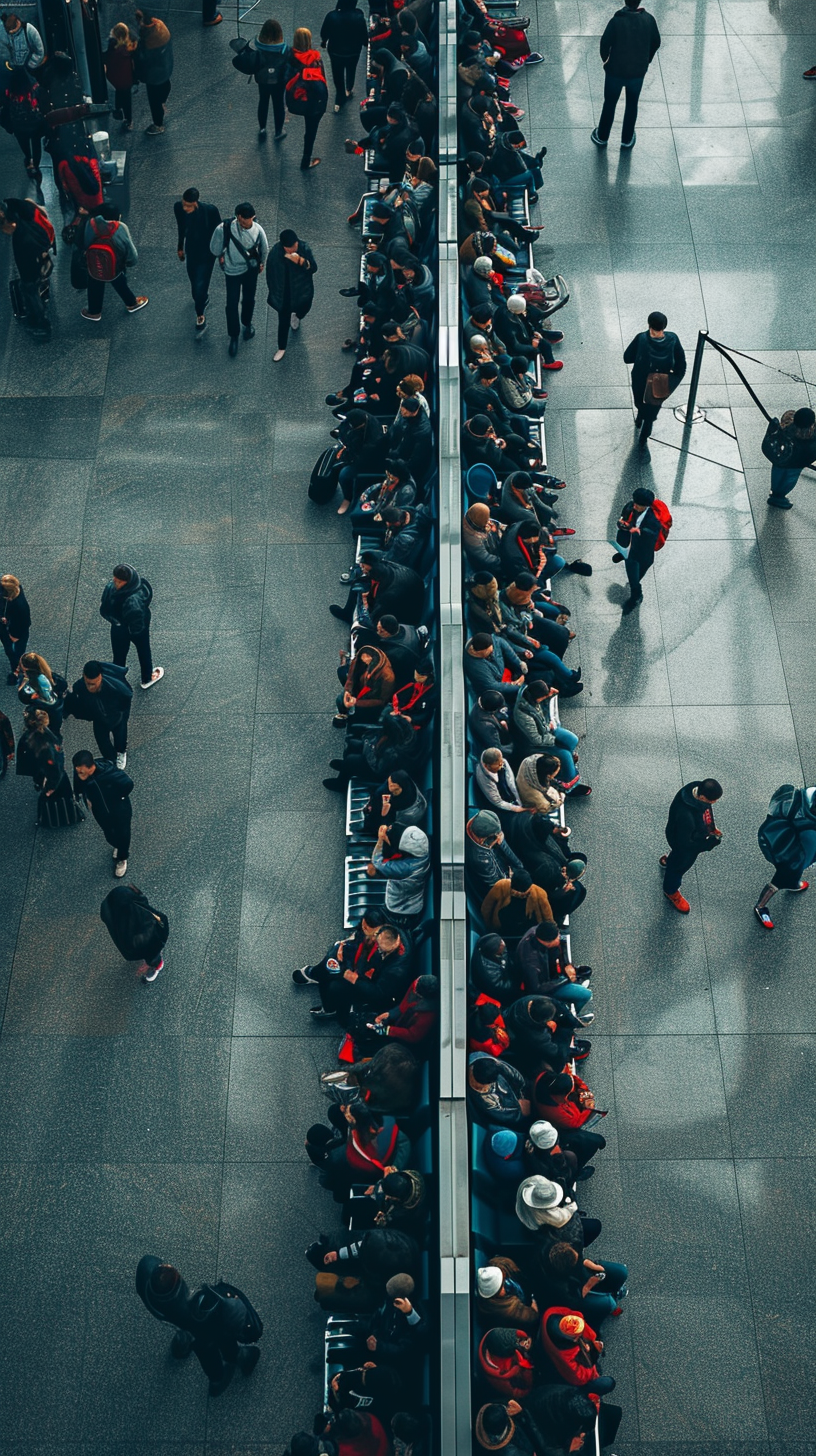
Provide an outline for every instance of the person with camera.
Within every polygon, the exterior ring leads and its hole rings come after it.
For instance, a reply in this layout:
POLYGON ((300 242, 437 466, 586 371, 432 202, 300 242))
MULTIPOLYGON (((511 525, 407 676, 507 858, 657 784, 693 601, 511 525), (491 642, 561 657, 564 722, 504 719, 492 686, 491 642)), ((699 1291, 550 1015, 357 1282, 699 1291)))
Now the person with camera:
POLYGON ((258 279, 264 270, 269 251, 269 243, 264 229, 257 223, 255 210, 251 203, 243 202, 236 207, 233 218, 223 222, 215 229, 210 242, 210 251, 217 258, 225 276, 227 329, 229 337, 229 355, 234 358, 237 354, 240 332, 243 325, 243 337, 246 342, 254 337, 255 329, 252 324, 258 279))

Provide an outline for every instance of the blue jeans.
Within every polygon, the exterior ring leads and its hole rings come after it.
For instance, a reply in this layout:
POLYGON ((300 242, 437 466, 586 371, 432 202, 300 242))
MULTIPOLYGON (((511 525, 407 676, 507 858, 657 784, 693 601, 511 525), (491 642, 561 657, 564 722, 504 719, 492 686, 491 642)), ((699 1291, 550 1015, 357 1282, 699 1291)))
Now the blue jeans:
POLYGON ((607 74, 605 78, 603 107, 597 129, 597 135, 601 141, 608 141, 618 100, 623 89, 626 93, 625 107, 621 137, 621 143, 630 143, 633 139, 638 108, 639 96, 645 77, 622 78, 607 74))
POLYGON ((566 560, 557 553, 554 553, 548 557, 547 568, 547 575, 551 578, 553 577, 564 568, 566 564, 566 560))
POLYGON ((771 493, 778 497, 787 497, 796 485, 801 472, 801 468, 788 468, 772 465, 771 470, 771 493))
POLYGON ((573 1004, 578 1014, 585 1007, 592 998, 592 993, 589 987, 582 985, 577 982, 571 982, 548 993, 552 999, 564 1004, 573 1004))
MULTIPOLYGON (((568 687, 578 680, 578 672, 567 669, 559 656, 546 647, 541 647, 535 650, 530 667, 534 667, 552 675, 557 687, 568 687)), ((535 680, 530 674, 530 681, 535 680)))
MULTIPOLYGON (((582 1299, 582 1311, 596 1329, 601 1321, 613 1313, 618 1303, 616 1296, 628 1277, 628 1268, 623 1264, 605 1260, 594 1260, 602 1265, 606 1274, 605 1281, 582 1299)), ((591 1272, 587 1270, 587 1277, 591 1272)))
POLYGON ((568 730, 558 726, 554 732, 555 746, 552 750, 553 755, 558 758, 561 765, 562 775, 565 782, 570 783, 579 776, 573 755, 579 741, 578 737, 568 730))

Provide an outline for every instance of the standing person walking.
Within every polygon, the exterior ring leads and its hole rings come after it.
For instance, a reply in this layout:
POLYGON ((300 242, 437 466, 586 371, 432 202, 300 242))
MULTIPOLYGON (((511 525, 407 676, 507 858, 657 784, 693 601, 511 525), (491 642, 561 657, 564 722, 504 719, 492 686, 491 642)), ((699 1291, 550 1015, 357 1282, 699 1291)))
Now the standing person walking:
POLYGON ((599 148, 607 145, 618 101, 623 89, 626 93, 625 107, 621 136, 621 149, 630 150, 636 143, 635 127, 640 92, 649 66, 661 44, 660 32, 653 16, 639 5, 639 0, 625 0, 625 6, 614 14, 607 24, 600 41, 600 54, 605 71, 604 102, 599 122, 590 137, 599 148))
POLYGON ((27 648, 31 625, 31 613, 22 585, 16 576, 8 573, 0 577, 0 638, 9 663, 9 671, 7 675, 7 685, 15 685, 20 674, 20 660, 27 648))
POLYGON ((6 199, 0 210, 0 230, 11 236, 14 261, 20 277, 20 287, 25 307, 25 322, 35 338, 46 341, 52 336, 49 314, 49 280, 53 267, 53 256, 56 252, 54 229, 45 211, 29 199, 6 199))
POLYGON ((11 69, 24 69, 32 75, 43 63, 45 54, 42 39, 39 32, 32 24, 23 22, 19 16, 12 12, 6 12, 2 18, 2 30, 0 30, 0 66, 7 66, 11 69))
POLYGON ((153 1256, 146 1255, 140 1260, 136 1273, 136 1291, 146 1308, 156 1319, 176 1326, 177 1332, 170 1344, 170 1354, 180 1360, 194 1352, 209 1380, 209 1394, 215 1398, 228 1387, 237 1369, 247 1376, 254 1370, 260 1357, 257 1341, 263 1333, 263 1323, 245 1295, 238 1289, 222 1281, 203 1285, 191 1295, 177 1268, 153 1256))
POLYGON ((37 81, 33 80, 27 71, 16 69, 6 73, 3 102, 4 112, 8 125, 24 156, 28 177, 38 183, 42 182, 42 173, 40 167, 44 129, 42 91, 37 81))
POLYGON ((328 88, 320 52, 312 48, 311 31, 304 27, 296 30, 293 37, 293 52, 285 87, 286 106, 290 115, 303 115, 305 124, 303 152, 300 166, 302 170, 308 170, 320 164, 320 158, 311 155, 320 122, 326 110, 328 102, 328 88))
POLYGON ((653 311, 647 318, 648 328, 634 337, 623 355, 624 362, 632 365, 631 384, 636 412, 635 427, 640 429, 639 446, 645 447, 662 404, 674 392, 686 373, 686 357, 678 336, 667 330, 667 319, 664 313, 653 311))
POLYGON ((100 614, 110 625, 113 662, 125 669, 131 644, 136 648, 141 672, 141 688, 147 690, 164 677, 164 667, 153 667, 150 639, 151 605, 153 597, 152 585, 131 566, 120 564, 114 568, 112 578, 104 588, 100 605, 100 614))
POLYGON ((770 882, 765 884, 753 912, 764 929, 772 930, 775 926, 766 907, 779 889, 794 893, 805 892, 810 883, 802 878, 803 873, 816 859, 816 786, 799 789, 784 783, 772 795, 766 817, 758 832, 758 844, 763 855, 774 867, 774 874, 770 882))
POLYGON ((84 225, 83 241, 85 266, 88 274, 87 306, 80 311, 85 320, 101 322, 106 283, 109 283, 122 299, 129 313, 136 313, 150 302, 147 295, 135 296, 127 282, 126 269, 138 263, 138 253, 128 227, 120 221, 119 209, 107 202, 84 225))
POLYGON ((138 43, 126 24, 119 22, 113 26, 109 36, 108 45, 103 58, 106 76, 109 84, 114 88, 114 118, 123 120, 122 131, 132 131, 132 91, 136 78, 136 67, 138 43))
POLYGON ((125 960, 138 961, 137 974, 143 981, 153 982, 164 967, 163 948, 169 936, 169 922, 165 913, 155 910, 142 891, 133 885, 114 887, 104 899, 100 908, 100 915, 116 947, 125 960))
POLYGON ((297 332, 301 321, 311 311, 314 295, 314 275, 318 268, 309 245, 298 237, 293 229, 284 229, 279 236, 279 241, 270 249, 267 272, 268 305, 278 313, 277 349, 273 357, 276 363, 283 359, 290 327, 297 332))
POLYGON ((714 823, 713 806, 722 797, 723 791, 718 781, 711 777, 700 781, 694 781, 682 787, 671 803, 665 833, 671 852, 661 856, 659 862, 665 871, 663 889, 666 897, 681 914, 688 914, 690 909, 689 903, 680 892, 683 876, 691 869, 700 853, 709 851, 721 843, 722 833, 714 823))
POLYGON ((134 785, 131 777, 103 758, 95 760, 89 750, 81 750, 73 755, 74 780, 73 785, 74 798, 83 799, 113 850, 114 874, 118 879, 126 874, 131 838, 132 808, 130 798, 134 785))
POLYGON ((767 499, 768 505, 785 510, 792 509, 792 503, 788 497, 796 485, 802 470, 816 461, 816 413, 807 406, 794 411, 788 410, 783 414, 780 421, 772 420, 769 424, 762 446, 763 452, 771 461, 771 493, 767 499))
POLYGON ((285 102, 285 84, 292 55, 291 48, 285 43, 282 27, 277 19, 268 19, 262 26, 258 36, 251 48, 254 61, 254 77, 258 90, 258 141, 265 141, 267 133, 267 123, 270 101, 273 109, 274 141, 280 141, 287 135, 284 127, 286 111, 285 102))
POLYGON ((225 221, 215 229, 210 244, 211 253, 217 258, 225 276, 227 329, 229 337, 229 356, 237 356, 239 337, 242 324, 244 341, 248 341, 256 335, 252 323, 258 279, 264 268, 269 250, 268 240, 265 231, 256 221, 255 209, 249 202, 238 204, 233 218, 225 221))
POLYGON ((90 660, 84 665, 82 677, 77 679, 65 700, 63 716, 91 722, 96 743, 103 758, 112 763, 119 769, 124 769, 127 761, 127 731, 133 691, 125 679, 125 669, 114 664, 90 660))
POLYGON ((325 16, 320 31, 321 47, 328 51, 335 92, 334 113, 338 114, 342 108, 353 95, 356 72, 361 52, 367 46, 368 34, 366 21, 362 11, 357 8, 356 0, 337 0, 336 7, 325 16))
POLYGON ((633 493, 632 499, 624 507, 618 523, 617 542, 620 549, 612 556, 615 563, 625 558, 625 569, 630 588, 630 597, 623 603, 622 614, 628 614, 643 600, 642 579, 652 566, 659 535, 664 527, 655 510, 655 495, 649 488, 639 487, 633 493))
POLYGON ((161 135, 165 129, 165 105, 170 93, 173 68, 173 49, 170 31, 162 21, 153 17, 149 11, 136 9, 135 16, 139 24, 139 34, 137 64, 137 76, 145 85, 152 118, 152 122, 145 130, 145 135, 161 135))
POLYGON ((218 206, 201 201, 199 189, 192 187, 185 190, 180 201, 174 204, 174 213, 178 230, 177 252, 179 260, 186 263, 196 315, 195 338, 200 338, 206 329, 205 309, 209 300, 209 287, 215 260, 209 244, 213 233, 222 221, 218 206))

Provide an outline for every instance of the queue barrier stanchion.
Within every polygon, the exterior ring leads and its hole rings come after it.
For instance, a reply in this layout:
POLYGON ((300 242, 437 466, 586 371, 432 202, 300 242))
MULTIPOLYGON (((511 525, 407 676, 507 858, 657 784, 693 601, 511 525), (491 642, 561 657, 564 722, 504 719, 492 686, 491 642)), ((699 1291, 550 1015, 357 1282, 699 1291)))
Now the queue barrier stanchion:
POLYGON ((687 403, 674 409, 675 418, 688 428, 695 424, 706 421, 706 412, 696 404, 704 350, 709 337, 707 330, 699 330, 689 389, 689 395, 687 403))

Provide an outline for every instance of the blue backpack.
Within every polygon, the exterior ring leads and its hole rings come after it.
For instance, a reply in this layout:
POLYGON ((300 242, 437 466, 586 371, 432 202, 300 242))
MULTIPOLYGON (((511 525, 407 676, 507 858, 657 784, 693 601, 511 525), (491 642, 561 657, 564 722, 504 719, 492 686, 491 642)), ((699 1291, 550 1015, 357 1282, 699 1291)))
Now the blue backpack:
POLYGON ((799 829, 813 829, 815 822, 808 809, 804 796, 804 791, 789 784, 784 784, 775 791, 770 800, 767 815, 757 833, 759 847, 765 859, 775 866, 788 864, 794 867, 799 863, 800 847, 799 829))

